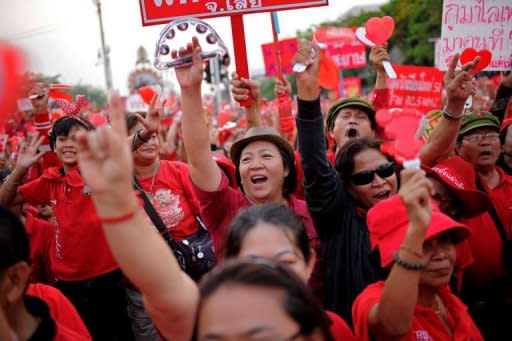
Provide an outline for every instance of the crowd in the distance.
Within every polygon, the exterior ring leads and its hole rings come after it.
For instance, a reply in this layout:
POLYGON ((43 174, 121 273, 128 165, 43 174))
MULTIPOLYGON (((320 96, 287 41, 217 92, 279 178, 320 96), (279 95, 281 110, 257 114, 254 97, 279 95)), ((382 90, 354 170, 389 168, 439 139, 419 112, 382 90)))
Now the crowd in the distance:
POLYGON ((202 94, 203 64, 199 42, 195 38, 172 56, 191 57, 191 62, 174 70, 180 90, 180 112, 164 125, 165 101, 156 93, 146 113, 126 114, 119 94, 109 96, 109 124, 95 127, 77 104, 55 99, 65 114, 54 120, 49 113, 50 85, 36 80, 27 95, 31 100, 34 112, 16 121, 13 136, 30 121, 33 129, 25 133, 19 146, 14 138, 3 144, 0 177, 0 340, 284 340, 504 340, 510 335, 512 316, 512 121, 506 114, 512 91, 512 72, 502 72, 498 87, 477 85, 473 71, 478 59, 458 67, 459 55, 454 57, 444 79, 445 97, 440 119, 418 154, 422 167, 408 169, 381 150, 383 131, 376 123, 376 111, 387 108, 389 92, 383 62, 391 59, 384 45, 371 49, 370 60, 376 72, 376 84, 369 99, 357 96, 341 98, 325 107, 318 82, 320 47, 314 42, 302 42, 293 62, 308 66, 296 75, 296 98, 286 78, 275 81, 276 104, 269 115, 262 102, 259 82, 232 74, 231 94, 236 102, 252 101, 240 110, 212 114, 205 111, 202 94), (465 108, 466 98, 474 96, 473 108, 465 108))

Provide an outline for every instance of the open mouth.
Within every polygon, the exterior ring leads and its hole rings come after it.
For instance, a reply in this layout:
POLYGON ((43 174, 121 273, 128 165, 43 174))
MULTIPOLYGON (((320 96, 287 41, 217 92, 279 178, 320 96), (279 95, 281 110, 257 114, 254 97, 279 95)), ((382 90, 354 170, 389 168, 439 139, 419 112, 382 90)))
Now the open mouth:
POLYGON ((359 135, 358 131, 354 128, 349 128, 346 133, 346 136, 350 138, 354 138, 359 137, 359 135))
POLYGON ((482 151, 481 153, 480 151, 480 156, 485 157, 491 157, 492 155, 493 154, 489 151, 482 151))
POLYGON ((77 155, 75 154, 77 153, 73 152, 66 151, 65 153, 64 151, 62 155, 65 157, 74 157, 77 155))
POLYGON ((252 176, 250 179, 253 184, 261 184, 267 181, 267 177, 266 177, 262 175, 254 175, 256 176, 252 176))
POLYGON ((383 200, 388 199, 391 195, 391 191, 383 191, 385 192, 381 192, 373 196, 375 197, 375 198, 379 200, 383 200))

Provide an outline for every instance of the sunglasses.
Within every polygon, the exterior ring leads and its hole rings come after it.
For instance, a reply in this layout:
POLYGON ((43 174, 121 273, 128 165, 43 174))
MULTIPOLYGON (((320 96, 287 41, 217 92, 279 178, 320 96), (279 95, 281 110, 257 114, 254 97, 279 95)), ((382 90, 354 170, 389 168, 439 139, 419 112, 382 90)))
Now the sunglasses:
POLYGON ((396 170, 396 166, 394 162, 391 162, 384 164, 373 170, 367 170, 354 174, 350 178, 353 185, 360 186, 369 184, 373 182, 376 174, 381 178, 387 178, 393 175, 396 170))

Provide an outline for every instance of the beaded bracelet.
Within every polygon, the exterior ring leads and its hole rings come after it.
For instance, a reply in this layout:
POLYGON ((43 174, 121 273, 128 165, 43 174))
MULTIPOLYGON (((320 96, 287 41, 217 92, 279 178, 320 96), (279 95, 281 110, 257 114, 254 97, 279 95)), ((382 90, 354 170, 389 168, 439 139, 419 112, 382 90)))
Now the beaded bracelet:
POLYGON ((463 119, 465 115, 463 111, 460 115, 457 116, 450 113, 446 110, 446 107, 442 109, 443 117, 447 119, 448 120, 454 121, 458 121, 463 119))
POLYGON ((423 256, 423 254, 414 250, 411 248, 405 245, 401 245, 400 250, 403 250, 408 252, 416 256, 421 259, 423 256))
POLYGON ((422 263, 410 263, 400 258, 398 252, 393 253, 393 261, 399 266, 408 270, 415 270, 415 271, 419 270, 423 270, 426 266, 426 264, 422 263))

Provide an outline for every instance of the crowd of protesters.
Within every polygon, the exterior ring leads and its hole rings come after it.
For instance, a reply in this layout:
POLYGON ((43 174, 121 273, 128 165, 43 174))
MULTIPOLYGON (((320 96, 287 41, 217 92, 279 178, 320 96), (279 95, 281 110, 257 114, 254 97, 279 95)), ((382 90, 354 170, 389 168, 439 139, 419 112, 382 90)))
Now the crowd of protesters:
POLYGON ((195 38, 172 56, 190 58, 192 62, 175 69, 181 97, 169 119, 164 97, 155 93, 145 113, 127 114, 119 94, 110 95, 108 113, 100 118, 84 110, 82 95, 70 101, 52 97, 50 84, 35 79, 26 95, 34 110, 10 116, 2 132, 0 163, 0 340, 9 340, 295 340, 508 340, 512 332, 512 118, 507 113, 512 93, 512 72, 502 72, 497 82, 472 74, 478 59, 458 67, 459 55, 455 55, 445 75, 442 116, 419 151, 420 169, 407 169, 382 150, 383 129, 377 125, 376 112, 388 108, 389 91, 383 62, 392 60, 381 44, 371 49, 370 60, 377 75, 374 89, 368 97, 343 97, 331 102, 321 97, 319 83, 320 47, 314 42, 302 42, 293 62, 306 65, 305 71, 296 73, 296 92, 285 78, 275 81, 276 102, 268 104, 257 81, 231 75, 231 94, 235 102, 250 100, 249 106, 212 113, 202 98, 203 64, 199 42, 195 38), (51 115, 50 104, 59 106, 61 115, 51 115), (468 96, 473 98, 472 108, 465 107, 468 96))

